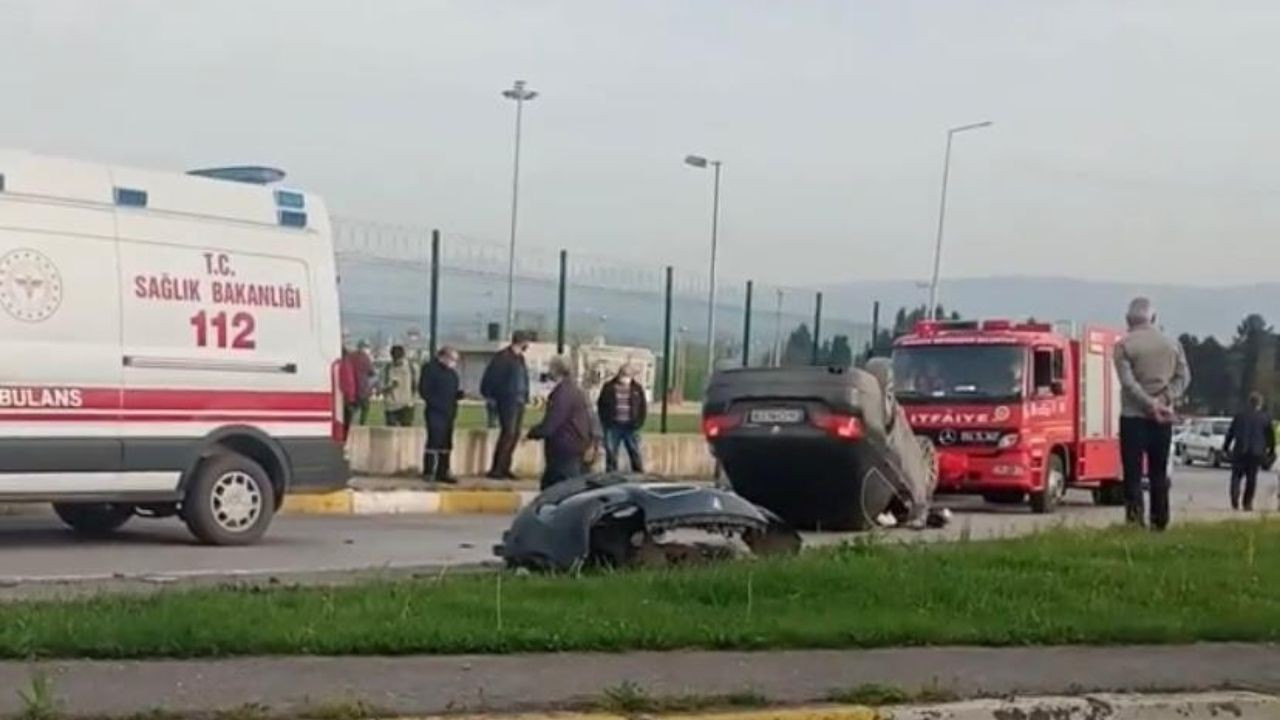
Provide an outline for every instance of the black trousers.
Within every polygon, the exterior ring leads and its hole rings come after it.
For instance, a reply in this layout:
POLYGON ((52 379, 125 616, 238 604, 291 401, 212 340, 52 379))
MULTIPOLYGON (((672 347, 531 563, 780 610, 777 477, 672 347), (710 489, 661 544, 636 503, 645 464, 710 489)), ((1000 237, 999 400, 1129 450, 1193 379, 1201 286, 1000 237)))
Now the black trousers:
POLYGON ((1147 418, 1120 417, 1120 436, 1127 523, 1142 524, 1146 513, 1142 485, 1144 465, 1149 482, 1151 526, 1157 529, 1164 529, 1170 523, 1168 462, 1172 435, 1172 425, 1147 418))
POLYGON ((555 484, 581 475, 584 471, 583 459, 581 453, 563 453, 545 450, 545 465, 540 484, 541 489, 545 490, 555 484))
POLYGON ((1256 492, 1258 475, 1261 465, 1260 459, 1248 456, 1233 457, 1230 484, 1230 498, 1232 509, 1239 509, 1241 505, 1241 483, 1243 479, 1243 508, 1247 511, 1253 510, 1253 503, 1256 492))
POLYGON ((510 476, 514 452, 521 436, 524 411, 524 405, 517 403, 510 404, 500 404, 496 407, 499 424, 499 435, 496 442, 490 472, 491 476, 510 476))
POLYGON ((448 480, 451 476, 451 465, 450 461, 455 421, 455 417, 447 414, 427 412, 425 417, 427 435, 424 453, 424 477, 439 480, 448 480))

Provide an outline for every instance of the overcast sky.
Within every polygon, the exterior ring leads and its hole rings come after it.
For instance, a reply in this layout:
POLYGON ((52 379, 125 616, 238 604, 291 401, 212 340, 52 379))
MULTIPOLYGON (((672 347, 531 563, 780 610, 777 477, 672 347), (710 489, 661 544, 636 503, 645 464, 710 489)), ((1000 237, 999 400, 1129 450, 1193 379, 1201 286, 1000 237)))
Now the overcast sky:
POLYGON ((504 243, 509 216, 513 107, 499 92, 521 77, 542 94, 526 108, 521 242, 689 267, 706 266, 712 176, 681 164, 687 152, 724 159, 722 265, 726 273, 790 283, 925 277, 930 268, 946 127, 987 119, 995 126, 956 137, 944 269, 947 275, 1033 274, 1210 284, 1275 280, 1280 266, 1280 4, 1272 0, 1038 0, 581 0, 577 2, 458 0, 0 0, 0 145, 168 169, 255 161, 287 168, 292 183, 324 194, 337 215, 432 226, 504 243))

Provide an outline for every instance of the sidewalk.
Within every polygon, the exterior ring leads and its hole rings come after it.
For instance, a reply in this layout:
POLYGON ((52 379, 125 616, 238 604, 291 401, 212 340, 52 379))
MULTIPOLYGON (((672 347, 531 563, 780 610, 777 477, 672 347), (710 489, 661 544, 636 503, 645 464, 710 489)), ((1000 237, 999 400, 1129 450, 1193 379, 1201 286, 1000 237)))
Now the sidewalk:
POLYGON ((327 493, 287 495, 282 509, 285 514, 332 515, 456 514, 513 514, 538 495, 538 482, 534 480, 501 481, 484 478, 461 478, 456 485, 427 482, 417 478, 401 477, 358 477, 351 480, 347 489, 327 493))
POLYGON ((964 697, 1112 692, 1190 692, 1234 688, 1272 694, 1280 692, 1280 645, 1205 644, 1189 646, 1091 648, 908 648, 863 651, 709 652, 423 657, 254 658, 213 661, 78 662, 0 662, 0 715, 15 715, 22 709, 15 691, 29 689, 33 670, 47 673, 62 711, 69 716, 121 716, 163 709, 170 713, 200 713, 253 706, 278 714, 360 703, 383 712, 403 714, 518 711, 556 708, 583 702, 623 688, 650 698, 724 695, 749 692, 766 702, 789 704, 823 702, 874 683, 913 694, 924 692, 964 697))

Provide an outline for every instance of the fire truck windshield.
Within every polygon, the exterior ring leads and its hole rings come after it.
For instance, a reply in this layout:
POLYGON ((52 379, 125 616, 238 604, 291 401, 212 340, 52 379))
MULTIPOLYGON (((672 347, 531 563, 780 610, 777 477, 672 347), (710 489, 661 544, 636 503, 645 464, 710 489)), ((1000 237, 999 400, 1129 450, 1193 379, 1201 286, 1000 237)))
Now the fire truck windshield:
POLYGON ((992 400, 1005 401, 1021 397, 1024 388, 1025 352, 1022 346, 935 345, 897 348, 893 354, 895 395, 903 399, 939 399, 973 401, 992 400))

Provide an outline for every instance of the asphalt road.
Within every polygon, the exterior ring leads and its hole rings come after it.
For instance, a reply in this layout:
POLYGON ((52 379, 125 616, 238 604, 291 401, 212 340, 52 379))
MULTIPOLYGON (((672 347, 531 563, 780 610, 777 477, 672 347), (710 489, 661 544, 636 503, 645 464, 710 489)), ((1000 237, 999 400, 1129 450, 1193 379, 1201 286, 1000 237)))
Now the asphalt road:
MULTIPOLYGON (((279 516, 262 544, 245 548, 212 548, 195 545, 179 522, 136 520, 109 540, 77 540, 50 514, 0 517, 0 596, 29 596, 35 588, 80 583, 91 585, 132 584, 161 587, 177 582, 225 582, 228 578, 268 576, 301 581, 347 575, 354 571, 369 573, 431 572, 492 561, 492 548, 511 519, 504 516, 449 516, 445 515, 354 517, 279 516)), ((971 498, 943 498, 956 512, 952 525, 943 531, 888 531, 884 537, 913 541, 942 541, 965 537, 979 539, 1024 534, 1059 525, 1109 525, 1120 520, 1121 509, 1094 507, 1086 493, 1074 492, 1054 516, 1034 516, 1023 506, 991 507, 971 498)), ((1227 517, 1226 471, 1179 468, 1174 484, 1175 521, 1227 517)), ((1263 479, 1258 506, 1275 509, 1276 479, 1270 472, 1263 479)), ((808 534, 806 541, 813 546, 847 540, 847 533, 808 534)))

